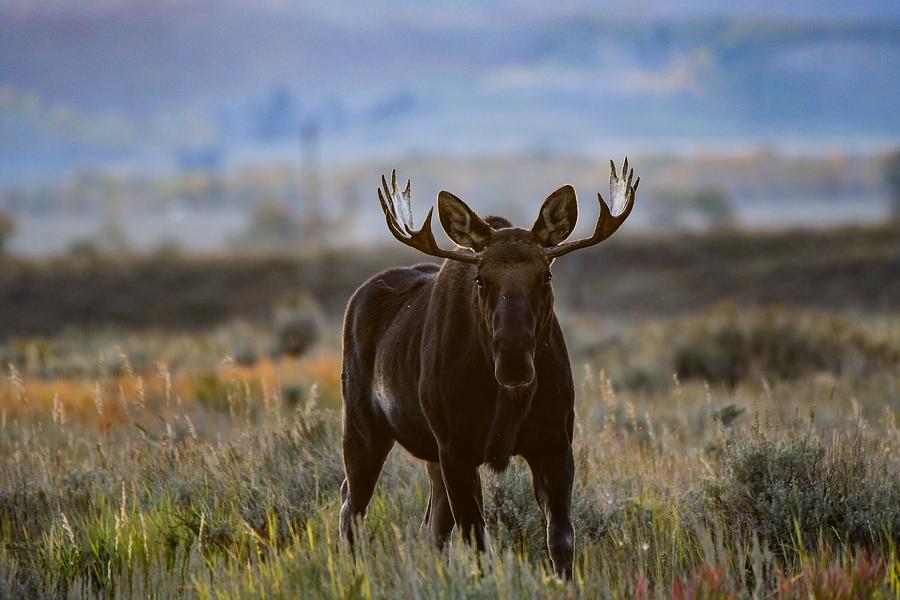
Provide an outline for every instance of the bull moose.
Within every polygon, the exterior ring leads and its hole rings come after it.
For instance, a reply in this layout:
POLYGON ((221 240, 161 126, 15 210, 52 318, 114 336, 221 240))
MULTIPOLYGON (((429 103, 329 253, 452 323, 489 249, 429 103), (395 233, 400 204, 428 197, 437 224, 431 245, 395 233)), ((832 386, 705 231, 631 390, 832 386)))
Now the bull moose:
POLYGON ((513 454, 523 456, 532 471, 534 494, 546 520, 548 550, 556 573, 571 578, 575 535, 569 514, 574 474, 572 446, 574 413, 574 385, 564 337, 554 311, 551 266, 557 257, 600 243, 614 233, 630 214, 640 179, 633 181, 626 157, 621 176, 611 160, 610 193, 613 211, 598 193, 600 213, 593 236, 565 243, 575 227, 578 212, 575 190, 567 184, 546 198, 531 229, 514 228, 504 217, 480 217, 455 195, 442 190, 436 199, 442 228, 457 247, 451 250, 439 248, 431 229, 432 207, 420 229, 414 229, 410 200, 410 183, 398 190, 396 173, 377 190, 388 228, 397 240, 442 262, 386 270, 364 283, 349 301, 344 320, 342 384, 343 406, 342 444, 345 475, 341 488, 340 534, 353 545, 353 520, 364 515, 387 455, 395 442, 426 463, 431 490, 424 521, 435 544, 443 548, 456 524, 465 539, 483 551, 486 547, 481 483, 477 468, 484 463, 497 472, 504 470, 513 454))

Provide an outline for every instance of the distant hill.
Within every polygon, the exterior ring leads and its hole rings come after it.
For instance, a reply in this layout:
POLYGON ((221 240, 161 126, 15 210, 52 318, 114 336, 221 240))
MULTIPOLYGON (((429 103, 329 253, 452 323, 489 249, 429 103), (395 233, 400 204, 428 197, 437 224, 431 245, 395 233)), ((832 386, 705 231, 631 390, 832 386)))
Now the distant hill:
MULTIPOLYGON (((555 268, 560 310, 602 314, 603 318, 683 314, 727 303, 742 307, 769 305, 805 307, 835 312, 895 314, 900 306, 900 261, 896 256, 897 225, 871 228, 848 228, 819 232, 795 231, 765 235, 731 232, 691 236, 642 237, 615 241, 572 255, 555 268)), ((291 290, 307 290, 317 298, 331 319, 340 319, 350 293, 365 279, 388 265, 420 263, 424 257, 395 243, 361 252, 329 252, 317 257, 242 256, 103 258, 88 261, 63 257, 47 260, 0 259, 0 335, 48 335, 67 327, 181 330, 213 327, 237 319, 269 320, 273 304, 291 290)))
POLYGON ((515 149, 534 151, 589 153, 600 147, 687 143, 804 145, 815 148, 818 143, 890 144, 900 139, 900 79, 900 12, 892 3, 864 2, 853 18, 836 2, 792 4, 790 10, 770 2, 757 14, 731 2, 712 12, 696 1, 677 11, 655 2, 610 12, 579 2, 564 2, 553 12, 537 1, 520 5, 465 2, 452 11, 443 4, 428 2, 398 12, 382 1, 365 11, 356 4, 318 7, 282 2, 152 2, 28 3, 0 1, 0 132, 0 151, 16 154, 0 168, 0 181, 21 169, 104 163, 125 157, 144 165, 167 161, 188 145, 215 145, 225 157, 253 155, 263 145, 294 137, 299 122, 314 120, 321 125, 325 160, 427 151, 472 152, 515 149))

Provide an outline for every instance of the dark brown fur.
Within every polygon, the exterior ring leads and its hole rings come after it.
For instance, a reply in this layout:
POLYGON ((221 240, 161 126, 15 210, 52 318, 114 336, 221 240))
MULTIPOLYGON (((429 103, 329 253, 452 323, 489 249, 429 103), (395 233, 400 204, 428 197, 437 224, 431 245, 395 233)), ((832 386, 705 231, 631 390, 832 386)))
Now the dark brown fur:
MULTIPOLYGON (((512 228, 507 220, 495 216, 483 221, 457 198, 443 192, 439 199, 440 220, 451 239, 479 253, 476 265, 454 260, 386 270, 359 287, 347 306, 343 334, 343 448, 346 478, 342 486, 341 535, 352 542, 352 520, 364 514, 384 462, 395 441, 427 464, 432 489, 424 519, 436 544, 443 546, 455 525, 480 550, 486 549, 481 484, 477 468, 484 463, 498 472, 506 468, 512 455, 524 456, 532 471, 535 496, 547 520, 547 543, 556 572, 571 577, 574 542, 570 505, 574 473, 572 444, 574 413, 574 388, 566 344, 554 311, 547 247, 555 247, 571 233, 578 215, 574 192, 569 185, 552 194, 532 230, 512 228)), ((395 211, 382 200, 389 222, 395 211)))

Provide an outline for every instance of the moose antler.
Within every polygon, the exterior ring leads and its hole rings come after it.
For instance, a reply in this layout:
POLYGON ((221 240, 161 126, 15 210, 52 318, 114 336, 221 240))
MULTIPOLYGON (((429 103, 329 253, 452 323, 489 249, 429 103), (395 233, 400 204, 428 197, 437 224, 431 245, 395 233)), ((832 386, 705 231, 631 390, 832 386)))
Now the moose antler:
POLYGON ((413 229, 413 221, 411 207, 411 183, 408 179, 405 189, 400 193, 397 184, 396 170, 392 170, 391 187, 382 174, 382 188, 378 189, 378 195, 388 228, 397 240, 427 255, 474 264, 478 263, 481 255, 477 253, 452 250, 445 250, 439 247, 432 232, 431 223, 433 212, 433 206, 428 212, 421 228, 417 230, 413 229))
POLYGON ((632 186, 633 169, 629 170, 627 156, 624 161, 621 178, 617 173, 615 163, 610 161, 611 170, 609 187, 612 204, 617 214, 613 214, 601 194, 597 193, 600 206, 600 213, 594 233, 591 237, 571 242, 562 243, 544 250, 545 255, 549 258, 556 258, 576 250, 598 244, 611 236, 628 217, 633 207, 635 195, 640 181, 639 176, 632 186))

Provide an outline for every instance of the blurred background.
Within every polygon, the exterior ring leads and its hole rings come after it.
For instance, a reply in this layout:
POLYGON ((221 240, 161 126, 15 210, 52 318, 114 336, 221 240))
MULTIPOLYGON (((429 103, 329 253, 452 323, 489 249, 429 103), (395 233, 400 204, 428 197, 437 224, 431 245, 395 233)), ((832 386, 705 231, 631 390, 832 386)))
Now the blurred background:
POLYGON ((211 597, 718 597, 897 597, 900 537, 900 3, 896 0, 634 0, 627 2, 519 0, 0 0, 0 597, 211 597), (349 295, 379 269, 429 260, 391 237, 375 195, 382 173, 412 179, 414 218, 420 223, 441 188, 452 191, 482 215, 499 214, 530 228, 545 197, 567 182, 576 186, 580 203, 579 237, 596 224, 596 193, 608 191, 609 161, 627 157, 641 179, 635 210, 620 231, 605 243, 563 257, 553 265, 556 307, 572 362, 576 393, 574 510, 579 549, 575 588, 548 576, 542 519, 524 461, 498 476, 484 472, 486 518, 498 553, 488 564, 469 561, 463 544, 453 544, 452 560, 427 550, 419 529, 428 488, 423 470, 402 451, 392 452, 372 506, 363 555, 334 553, 343 468, 340 458, 341 321, 349 295))
MULTIPOLYGON (((439 189, 450 189, 483 214, 502 213, 521 226, 530 226, 543 198, 566 181, 581 194, 580 234, 592 227, 597 210, 594 193, 607 191, 608 161, 629 156, 642 180, 636 211, 615 240, 560 261, 557 284, 561 314, 572 320, 667 318, 725 306, 789 306, 849 314, 895 312, 900 278, 900 5, 890 0, 773 2, 542 2, 370 2, 77 0, 0 0, 0 325, 7 361, 23 363, 35 341, 94 331, 202 331, 247 326, 224 352, 265 355, 275 346, 246 332, 269 327, 273 340, 300 305, 323 338, 335 339, 345 301, 356 286, 385 265, 422 260, 389 237, 374 193, 381 175, 393 168, 413 181, 414 213, 421 220, 439 189)), ((598 337, 588 333, 580 346, 595 349, 598 337)))

